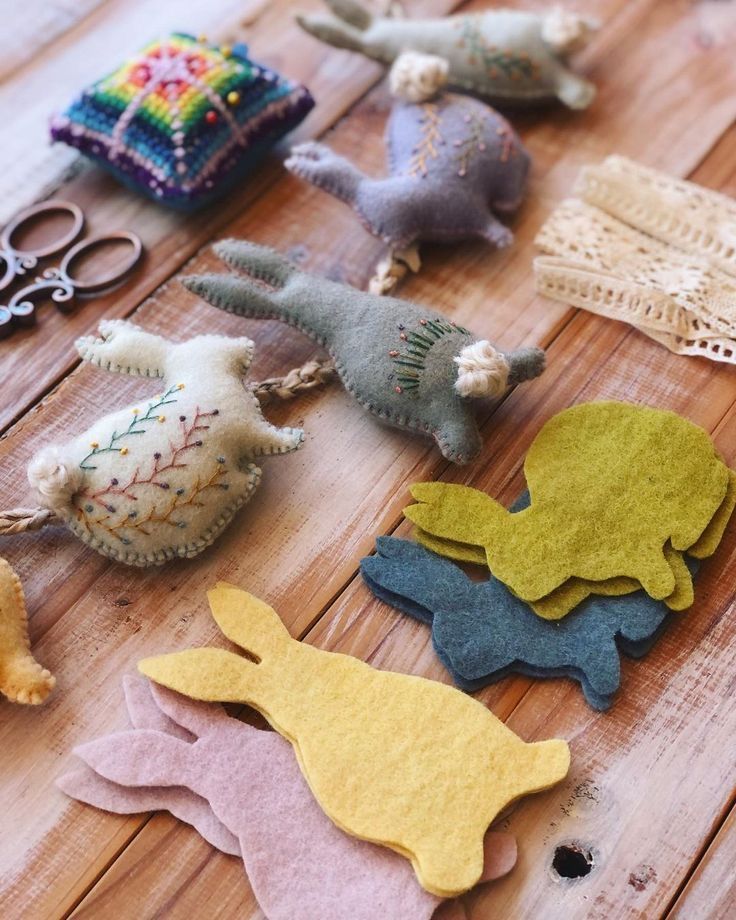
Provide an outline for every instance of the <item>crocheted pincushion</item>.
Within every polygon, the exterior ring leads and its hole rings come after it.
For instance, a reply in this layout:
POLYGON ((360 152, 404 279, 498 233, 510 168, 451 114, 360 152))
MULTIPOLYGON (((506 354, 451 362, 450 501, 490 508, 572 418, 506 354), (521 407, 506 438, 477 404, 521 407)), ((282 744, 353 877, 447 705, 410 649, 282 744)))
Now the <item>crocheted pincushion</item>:
POLYGON ((176 209, 194 210, 222 194, 256 165, 273 144, 300 122, 315 104, 307 89, 250 60, 244 44, 230 48, 214 46, 186 34, 174 33, 168 38, 151 42, 125 64, 84 91, 63 114, 51 118, 51 138, 71 145, 105 167, 126 185, 176 209))

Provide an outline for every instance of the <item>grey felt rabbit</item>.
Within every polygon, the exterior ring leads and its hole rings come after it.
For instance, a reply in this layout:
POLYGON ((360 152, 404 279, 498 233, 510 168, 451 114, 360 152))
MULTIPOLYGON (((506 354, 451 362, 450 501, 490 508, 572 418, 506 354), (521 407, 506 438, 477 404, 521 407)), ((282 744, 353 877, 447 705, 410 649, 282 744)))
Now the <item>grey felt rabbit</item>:
POLYGON ((182 280, 186 287, 221 309, 247 317, 279 319, 299 329, 328 350, 347 389, 370 414, 396 427, 424 432, 434 437, 445 458, 457 463, 470 462, 479 452, 482 444, 471 397, 499 396, 509 387, 538 376, 544 369, 544 352, 537 348, 522 348, 505 354, 435 311, 395 298, 377 296, 303 272, 275 251, 249 242, 226 240, 215 245, 215 252, 239 274, 191 276, 182 280))

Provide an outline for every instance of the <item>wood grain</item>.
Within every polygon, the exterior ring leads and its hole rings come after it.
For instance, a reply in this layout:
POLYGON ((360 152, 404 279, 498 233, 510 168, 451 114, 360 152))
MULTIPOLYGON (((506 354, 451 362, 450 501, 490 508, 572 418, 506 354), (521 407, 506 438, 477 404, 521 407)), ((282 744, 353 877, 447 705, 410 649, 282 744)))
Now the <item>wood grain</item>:
POLYGON ((726 920, 733 915, 734 905, 736 901, 736 880, 733 869, 736 858, 736 812, 731 810, 727 819, 719 830, 717 835, 699 863, 692 876, 668 915, 668 920, 688 920, 695 917, 706 917, 710 920, 726 920))
MULTIPOLYGON (((514 224, 517 243, 501 254, 479 246, 426 247, 424 268, 402 290, 506 346, 540 342, 550 348, 546 375, 484 411, 486 444, 481 460, 468 469, 449 468, 430 444, 375 425, 337 385, 267 412, 275 422, 304 425, 309 436, 303 452, 267 461, 262 488, 226 534, 205 555, 158 570, 134 571, 107 562, 59 529, 4 542, 4 552, 26 583, 35 653, 59 676, 59 690, 39 711, 6 706, 0 728, 0 768, 0 805, 11 834, 0 837, 0 902, 9 920, 74 915, 89 917, 261 917, 238 861, 214 852, 192 831, 167 816, 115 818, 66 800, 51 784, 70 764, 73 745, 125 725, 120 679, 145 655, 220 640, 206 608, 204 588, 220 577, 243 585, 277 607, 292 634, 388 668, 448 681, 424 628, 373 600, 355 573, 378 533, 410 533, 400 514, 411 482, 436 477, 470 483, 509 503, 523 487, 522 461, 535 434, 552 414, 580 400, 616 398, 674 409, 708 429, 731 466, 736 465, 736 386, 731 368, 675 357, 626 326, 571 311, 534 295, 530 269, 534 235, 552 206, 569 191, 578 167, 615 150, 730 193, 735 190, 736 69, 725 40, 734 24, 709 4, 603 1, 587 5, 605 24, 581 62, 602 91, 592 110, 575 114, 556 109, 515 117, 535 161, 529 198, 514 224)), ((730 750, 736 726, 729 647, 736 537, 731 527, 724 545, 698 578, 696 606, 677 619, 646 661, 624 663, 622 697, 607 715, 592 712, 570 681, 509 679, 477 695, 526 740, 557 735, 572 741, 573 769, 564 787, 522 802, 505 822, 520 839, 520 863, 509 878, 463 898, 468 917, 656 917, 674 901, 682 917, 710 916, 699 909, 728 904, 729 822, 706 850, 730 808, 736 783, 730 750), (594 865, 589 875, 572 883, 555 877, 550 866, 554 848, 569 841, 591 849, 594 865), (700 874, 694 860, 707 851, 700 874)), ((101 315, 132 314, 144 327, 180 339, 205 331, 253 335, 257 345, 254 380, 304 361, 314 350, 300 334, 274 323, 245 322, 213 310, 182 290, 172 273, 219 268, 203 244, 212 234, 240 236, 280 247, 315 271, 363 286, 381 250, 345 206, 272 166, 259 173, 251 193, 196 225, 151 214, 151 257, 135 286, 100 306, 91 303, 56 333, 39 376, 25 366, 53 321, 11 366, 10 392, 3 419, 17 419, 0 443, 0 500, 16 505, 26 498, 24 464, 37 447, 64 438, 107 408, 151 392, 145 383, 74 365, 70 338, 94 326, 101 315)), ((381 130, 390 103, 383 85, 359 99, 377 78, 378 69, 354 56, 321 48, 290 26, 290 4, 272 4, 253 23, 253 51, 261 39, 264 59, 322 88, 310 135, 336 125, 326 140, 371 173, 383 169, 381 130)), ((78 178, 71 191, 110 220, 149 221, 145 205, 89 174, 78 178)))

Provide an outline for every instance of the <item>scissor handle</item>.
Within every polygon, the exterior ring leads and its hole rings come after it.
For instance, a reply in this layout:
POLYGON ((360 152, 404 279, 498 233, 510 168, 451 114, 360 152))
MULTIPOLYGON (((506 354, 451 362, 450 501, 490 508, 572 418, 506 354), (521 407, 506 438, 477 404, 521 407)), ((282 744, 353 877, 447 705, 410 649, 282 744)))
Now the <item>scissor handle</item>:
POLYGON ((129 232, 117 232, 93 237, 81 241, 70 249, 61 262, 58 271, 59 276, 70 283, 76 293, 92 293, 101 291, 122 281, 133 269, 141 257, 142 251, 142 243, 138 236, 129 232), (132 248, 132 252, 124 264, 119 268, 98 279, 86 282, 74 278, 72 272, 73 262, 94 249, 118 241, 129 243, 132 248))
MULTIPOLYGON (((41 201, 17 213, 0 235, 0 248, 2 257, 6 265, 5 275, 2 280, 4 283, 9 269, 7 254, 19 260, 30 259, 43 259, 64 249, 78 237, 84 227, 84 214, 79 206, 70 201, 63 201, 59 198, 53 198, 49 201, 41 201), (41 215, 53 214, 57 212, 65 212, 72 215, 72 224, 68 231, 57 239, 35 249, 21 249, 13 245, 13 236, 23 226, 41 215)), ((0 289, 6 285, 0 283, 0 289)), ((27 264, 27 268, 34 267, 27 264)))

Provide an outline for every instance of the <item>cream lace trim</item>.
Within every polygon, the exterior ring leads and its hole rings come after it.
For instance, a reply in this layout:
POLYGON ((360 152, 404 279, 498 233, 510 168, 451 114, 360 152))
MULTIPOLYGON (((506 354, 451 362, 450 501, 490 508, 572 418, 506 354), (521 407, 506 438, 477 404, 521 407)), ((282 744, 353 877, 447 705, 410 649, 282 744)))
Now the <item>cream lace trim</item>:
POLYGON ((736 204, 726 197, 638 165, 621 157, 610 157, 601 165, 583 170, 575 188, 582 198, 564 201, 547 220, 536 238, 537 245, 552 257, 538 257, 534 264, 538 292, 599 314, 630 323, 678 354, 697 355, 736 364, 736 204))

